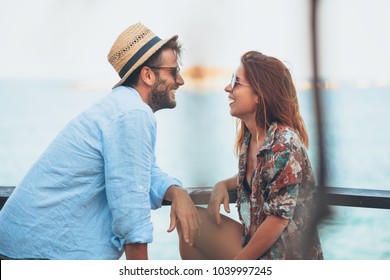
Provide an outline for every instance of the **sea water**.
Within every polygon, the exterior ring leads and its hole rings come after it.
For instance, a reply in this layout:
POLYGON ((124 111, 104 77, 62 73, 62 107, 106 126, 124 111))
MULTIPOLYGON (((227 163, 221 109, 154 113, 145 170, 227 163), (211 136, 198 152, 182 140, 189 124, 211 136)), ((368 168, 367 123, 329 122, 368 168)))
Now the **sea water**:
MULTIPOLYGON (((381 189, 390 190, 390 126, 387 122, 390 118, 390 88, 383 87, 357 88, 347 85, 341 85, 333 89, 323 91, 325 126, 325 142, 328 173, 327 185, 334 187, 381 189)), ((223 92, 198 93, 184 89, 177 92, 177 107, 173 110, 163 110, 156 112, 158 128, 156 154, 158 163, 163 170, 180 179, 185 187, 212 186, 219 180, 232 176, 237 172, 237 159, 234 154, 235 119, 230 116, 227 95, 223 92)), ((16 186, 29 168, 56 135, 69 120, 109 92, 109 88, 86 88, 76 81, 38 81, 0 80, 0 186, 16 186)), ((331 215, 319 224, 320 235, 326 259, 390 259, 390 211, 386 210, 337 206, 331 208, 331 215)), ((180 259, 176 232, 168 233, 170 207, 165 206, 152 212, 152 218, 154 225, 154 241, 149 247, 149 255, 151 259, 180 259)), ((315 169, 317 168, 316 125, 313 107, 313 97, 310 91, 301 90, 298 95, 302 114, 305 120, 311 141, 308 153, 315 169)), ((230 217, 237 219, 236 207, 232 204, 230 217)))

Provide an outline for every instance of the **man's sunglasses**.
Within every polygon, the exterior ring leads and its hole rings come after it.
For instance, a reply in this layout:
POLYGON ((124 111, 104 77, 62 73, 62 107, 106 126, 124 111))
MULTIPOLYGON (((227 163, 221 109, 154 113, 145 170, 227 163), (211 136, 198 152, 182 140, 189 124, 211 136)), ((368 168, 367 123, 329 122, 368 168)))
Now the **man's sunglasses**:
POLYGON ((175 81, 178 77, 180 72, 180 67, 172 67, 156 66, 146 66, 152 69, 158 69, 169 70, 171 73, 175 81))

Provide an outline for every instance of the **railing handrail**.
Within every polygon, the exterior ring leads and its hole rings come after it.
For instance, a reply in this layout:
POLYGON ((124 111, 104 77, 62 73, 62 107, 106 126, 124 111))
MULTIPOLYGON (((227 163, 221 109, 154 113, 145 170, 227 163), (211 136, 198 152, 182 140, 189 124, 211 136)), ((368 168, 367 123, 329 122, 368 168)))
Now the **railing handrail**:
MULTIPOLYGON (((352 188, 330 187, 326 187, 324 190, 324 194, 325 204, 336 206, 362 207, 367 208, 390 209, 390 190, 364 189, 352 188)), ((212 188, 213 187, 196 187, 187 189, 195 204, 207 204, 212 188)), ((235 203, 237 199, 237 195, 236 191, 229 191, 229 203, 235 203)), ((170 204, 167 201, 163 204, 170 204)))
MULTIPOLYGON (((367 208, 390 209, 390 190, 366 189, 352 188, 330 187, 326 187, 324 190, 324 195, 325 203, 329 205, 338 206, 361 207, 367 208)), ((192 187, 187 189, 195 204, 199 205, 203 204, 207 204, 213 187, 192 187)), ((0 210, 15 188, 15 186, 0 186, 0 210)), ((236 203, 237 195, 235 191, 229 191, 230 203, 236 203)), ((170 202, 164 200, 163 205, 170 205, 170 202)))

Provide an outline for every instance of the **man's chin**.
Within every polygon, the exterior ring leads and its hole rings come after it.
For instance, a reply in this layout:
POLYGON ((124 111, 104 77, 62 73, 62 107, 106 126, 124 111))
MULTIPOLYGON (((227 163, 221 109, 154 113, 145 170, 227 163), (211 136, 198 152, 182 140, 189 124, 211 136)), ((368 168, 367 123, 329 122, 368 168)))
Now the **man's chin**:
POLYGON ((166 104, 165 108, 172 109, 176 107, 176 103, 177 103, 174 95, 173 98, 172 96, 169 100, 169 103, 166 104))
POLYGON ((164 104, 166 105, 162 106, 156 110, 156 111, 164 109, 172 109, 176 107, 176 102, 171 102, 168 104, 164 104))
POLYGON ((172 109, 176 107, 176 102, 171 102, 170 104, 165 107, 165 109, 172 109))

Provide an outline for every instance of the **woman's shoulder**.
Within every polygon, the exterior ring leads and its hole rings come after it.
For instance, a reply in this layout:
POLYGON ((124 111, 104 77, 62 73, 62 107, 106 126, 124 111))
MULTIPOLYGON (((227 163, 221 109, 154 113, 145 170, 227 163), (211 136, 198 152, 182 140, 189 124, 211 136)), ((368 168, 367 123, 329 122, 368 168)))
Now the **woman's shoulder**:
POLYGON ((295 149, 300 148, 304 145, 300 136, 295 130, 288 126, 280 124, 278 124, 275 130, 274 141, 274 146, 284 146, 292 150, 297 150, 295 149))

